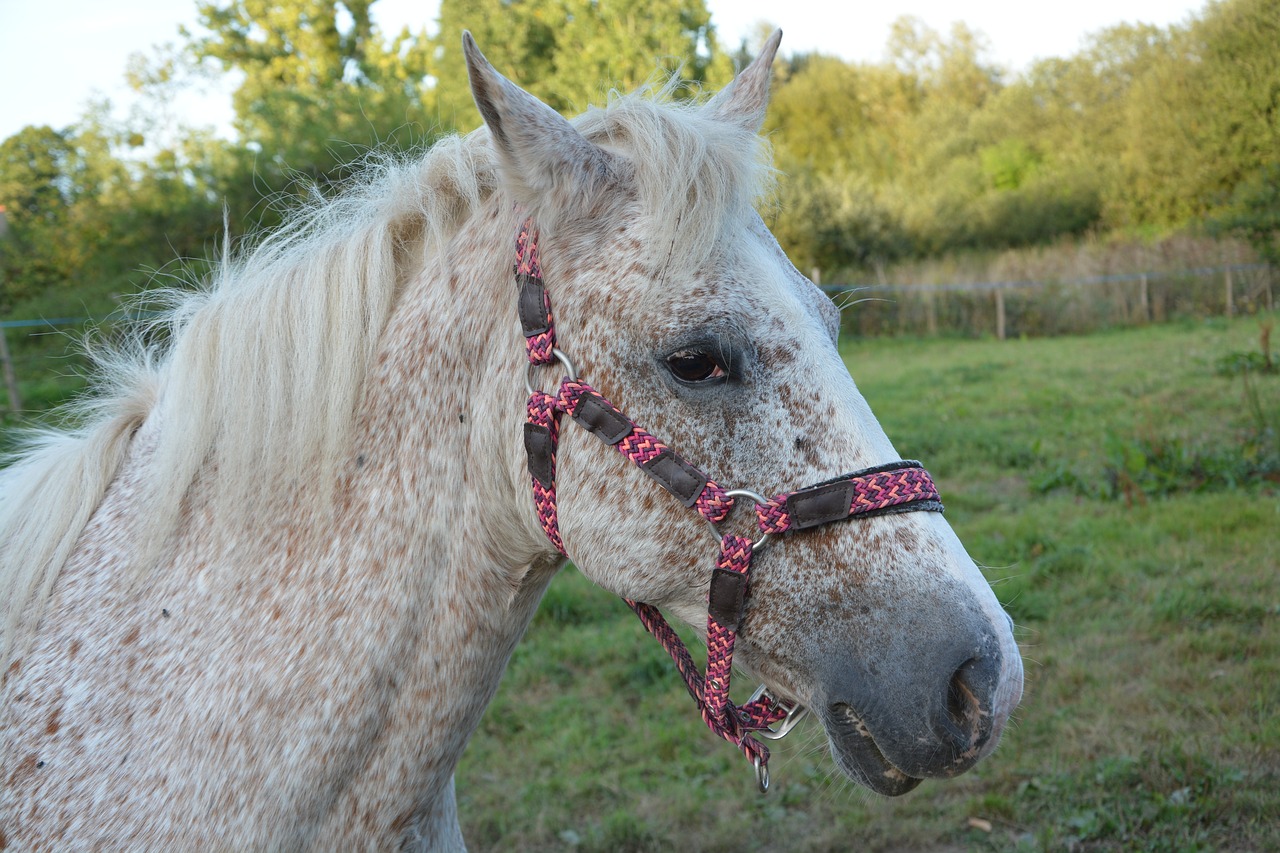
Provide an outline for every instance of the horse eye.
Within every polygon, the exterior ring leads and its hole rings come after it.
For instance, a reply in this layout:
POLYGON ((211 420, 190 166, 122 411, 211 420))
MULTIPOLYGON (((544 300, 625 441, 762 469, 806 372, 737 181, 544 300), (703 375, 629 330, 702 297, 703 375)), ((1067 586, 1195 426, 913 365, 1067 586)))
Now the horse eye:
POLYGON ((711 355, 695 350, 678 351, 667 359, 668 367, 678 379, 687 382, 700 382, 725 377, 726 371, 711 355))

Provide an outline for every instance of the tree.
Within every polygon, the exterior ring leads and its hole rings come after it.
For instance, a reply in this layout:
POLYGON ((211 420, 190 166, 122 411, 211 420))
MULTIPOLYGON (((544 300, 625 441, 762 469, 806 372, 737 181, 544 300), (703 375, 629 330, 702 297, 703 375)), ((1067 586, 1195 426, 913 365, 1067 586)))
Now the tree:
POLYGON ((1280 159, 1264 166, 1236 186, 1228 202, 1220 213, 1210 219, 1208 225, 1212 233, 1232 232, 1246 239, 1265 261, 1274 266, 1280 266, 1280 159))
POLYGON ((565 115, 583 111, 590 103, 602 104, 610 87, 628 92, 660 73, 678 73, 693 85, 683 89, 689 95, 698 84, 714 88, 729 81, 733 72, 728 55, 720 49, 704 0, 443 0, 430 70, 436 81, 434 91, 438 121, 467 131, 481 122, 472 104, 460 40, 462 30, 469 29, 486 55, 503 73, 565 115))
POLYGON ((0 204, 5 210, 9 233, 0 244, 0 311, 8 312, 15 302, 67 281, 82 259, 81 243, 72 232, 73 208, 83 193, 80 181, 81 164, 69 131, 43 127, 28 126, 0 143, 0 204))
POLYGON ((1184 226, 1213 215, 1237 187, 1272 162, 1280 144, 1280 56, 1274 46, 1280 42, 1280 5, 1273 0, 1226 0, 1208 6, 1203 16, 1171 30, 1166 47, 1135 82, 1127 104, 1125 140, 1120 156, 1124 172, 1127 222, 1169 228, 1184 226))
POLYGON ((263 189, 279 192, 297 175, 321 184, 340 176, 344 167, 374 145, 405 148, 431 139, 436 130, 425 105, 428 43, 425 34, 403 30, 389 43, 371 22, 369 10, 374 0, 232 0, 228 3, 202 2, 198 8, 205 36, 184 31, 192 58, 199 62, 216 62, 224 71, 237 70, 245 76, 233 95, 237 130, 252 159, 240 164, 255 175, 263 189))

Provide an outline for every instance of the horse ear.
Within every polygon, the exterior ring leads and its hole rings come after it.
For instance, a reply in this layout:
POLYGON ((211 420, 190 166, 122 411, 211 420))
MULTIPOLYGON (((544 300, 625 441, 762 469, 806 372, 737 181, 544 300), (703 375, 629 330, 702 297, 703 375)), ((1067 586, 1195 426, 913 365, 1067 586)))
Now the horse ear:
POLYGON ((502 76, 484 57, 469 31, 463 31, 462 40, 473 98, 491 134, 500 157, 502 176, 518 201, 533 209, 592 196, 592 190, 609 175, 611 155, 586 139, 553 109, 502 76))
POLYGON ((757 57, 735 77, 731 83, 715 95, 707 104, 706 108, 720 120, 739 124, 753 133, 758 133, 763 125, 768 100, 772 65, 778 49, 782 35, 781 29, 776 29, 766 41, 757 57))

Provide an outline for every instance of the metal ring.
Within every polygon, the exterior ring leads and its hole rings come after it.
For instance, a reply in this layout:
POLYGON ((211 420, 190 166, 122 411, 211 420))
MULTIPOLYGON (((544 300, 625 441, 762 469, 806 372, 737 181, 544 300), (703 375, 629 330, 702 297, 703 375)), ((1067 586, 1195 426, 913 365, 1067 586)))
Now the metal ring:
POLYGON ((769 773, 767 763, 763 762, 758 755, 752 760, 756 771, 758 787, 761 794, 767 793, 770 785, 769 773))
MULTIPOLYGON (((732 489, 725 492, 726 498, 745 497, 749 498, 758 505, 766 504, 768 500, 757 492, 747 489, 732 489)), ((752 553, 758 553, 772 534, 765 531, 758 540, 752 544, 752 553)), ((715 523, 706 520, 718 544, 722 537, 715 523)))
MULTIPOLYGON (((567 378, 571 381, 576 381, 577 378, 576 367, 566 354, 561 350, 557 348, 553 348, 552 353, 565 369, 567 373, 567 378)), ((540 365, 530 362, 527 366, 525 384, 529 394, 535 393, 535 389, 533 385, 533 370, 540 365)))

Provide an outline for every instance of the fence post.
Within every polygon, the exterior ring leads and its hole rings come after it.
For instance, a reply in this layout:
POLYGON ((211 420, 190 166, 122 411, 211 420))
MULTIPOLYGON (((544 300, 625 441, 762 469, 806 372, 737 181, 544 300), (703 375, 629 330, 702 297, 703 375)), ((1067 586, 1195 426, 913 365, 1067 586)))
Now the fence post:
POLYGON ((935 294, 931 289, 925 292, 926 304, 926 309, 927 331, 930 336, 937 336, 937 315, 935 301, 935 294))
POLYGON ((22 409, 22 403, 18 388, 11 355, 7 343, 7 331, 0 326, 0 369, 3 373, 8 396, 8 410, 18 414, 22 409))
POLYGON ((997 338, 1002 341, 1006 339, 1006 316, 1003 289, 998 287, 995 290, 997 338))
POLYGON ((1225 300, 1226 316, 1230 319, 1234 314, 1233 284, 1232 268, 1229 264, 1225 269, 1225 300))
POLYGON ((1147 272, 1143 272, 1140 276, 1140 285, 1139 300, 1141 319, 1142 324, 1149 323, 1151 319, 1148 278, 1147 272))

